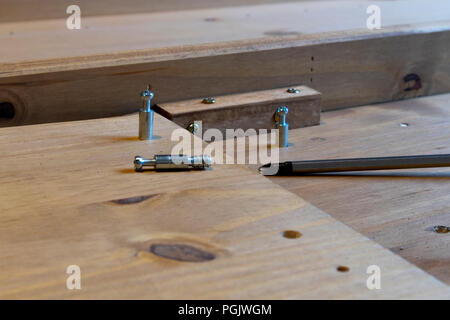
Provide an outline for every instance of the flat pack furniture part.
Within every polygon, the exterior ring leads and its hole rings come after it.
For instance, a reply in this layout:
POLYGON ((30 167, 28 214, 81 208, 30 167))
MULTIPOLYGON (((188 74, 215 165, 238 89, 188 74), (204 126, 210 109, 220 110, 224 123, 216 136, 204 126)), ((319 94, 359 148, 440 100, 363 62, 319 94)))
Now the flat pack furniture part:
POLYGON ((151 82, 158 95, 155 102, 164 103, 194 98, 246 92, 282 87, 300 83, 311 87, 323 93, 323 110, 436 94, 450 91, 450 46, 450 4, 447 0, 423 1, 307 1, 209 9, 98 16, 86 13, 81 30, 67 30, 66 25, 67 16, 64 11, 60 19, 8 22, 0 23, 0 103, 5 103, 0 122, 2 126, 73 120, 120 115, 137 111, 139 100, 135 93, 142 90, 142 85, 151 82), (366 25, 368 5, 378 5, 382 13, 382 30, 369 30, 366 25))
POLYGON ((0 182, 2 186, 0 190, 0 297, 4 299, 47 298, 81 299, 117 298, 134 299, 251 299, 314 298, 329 299, 450 298, 448 286, 291 193, 251 170, 240 166, 217 165, 210 171, 135 173, 129 156, 141 153, 169 153, 174 143, 170 139, 172 131, 180 127, 155 113, 155 134, 161 138, 143 142, 137 138, 136 127, 138 114, 128 116, 84 121, 5 128, 0 129, 0 182), (367 286, 367 267, 378 264, 382 273, 382 290, 370 290, 367 286), (81 290, 68 290, 66 269, 73 264, 81 268, 81 290))
POLYGON ((247 133, 249 129, 257 131, 261 129, 269 130, 275 128, 276 121, 275 116, 278 107, 287 106, 289 110, 288 117, 290 128, 298 128, 320 124, 321 102, 321 94, 315 90, 305 86, 295 86, 276 89, 256 91, 246 93, 213 97, 215 103, 206 103, 200 98, 164 104, 159 104, 154 107, 154 110, 185 129, 197 121, 201 121, 202 134, 209 129, 218 129, 226 138, 226 129, 232 130, 241 129, 247 133))

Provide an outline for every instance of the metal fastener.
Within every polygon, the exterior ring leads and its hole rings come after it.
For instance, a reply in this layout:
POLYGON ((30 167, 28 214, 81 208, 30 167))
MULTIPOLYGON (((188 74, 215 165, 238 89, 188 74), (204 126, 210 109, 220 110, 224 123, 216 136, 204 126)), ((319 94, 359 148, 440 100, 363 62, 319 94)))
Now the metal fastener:
POLYGON ((204 98, 202 101, 203 104, 213 104, 217 101, 215 99, 211 97, 206 97, 208 98, 204 98))
POLYGON ((288 113, 288 108, 285 106, 280 106, 275 113, 276 129, 278 129, 279 144, 279 148, 288 147, 288 134, 289 126, 287 122, 286 121, 286 116, 288 113))
POLYGON ((287 89, 288 94, 289 93, 296 94, 300 93, 300 90, 299 90, 295 88, 291 88, 287 89))
POLYGON ((152 170, 184 170, 191 169, 198 170, 205 169, 210 167, 212 162, 210 157, 205 155, 199 156, 175 155, 156 155, 151 159, 145 159, 140 156, 136 156, 134 160, 134 165, 135 171, 140 172, 144 171, 145 169, 152 170))
POLYGON ((153 140, 153 128, 154 114, 151 108, 151 101, 154 96, 154 94, 150 85, 148 85, 146 90, 141 93, 141 95, 143 102, 143 107, 139 111, 139 140, 153 140))
POLYGON ((196 123, 191 123, 191 125, 190 123, 186 129, 191 133, 194 134, 198 133, 198 132, 200 128, 198 124, 196 123))

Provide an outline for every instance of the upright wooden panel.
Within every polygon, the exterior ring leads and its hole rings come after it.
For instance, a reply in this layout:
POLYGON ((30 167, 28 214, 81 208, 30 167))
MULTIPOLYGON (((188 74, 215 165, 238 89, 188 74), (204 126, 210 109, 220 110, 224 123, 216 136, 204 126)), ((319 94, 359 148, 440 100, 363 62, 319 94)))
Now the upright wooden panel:
POLYGON ((138 92, 150 81, 157 92, 156 103, 162 103, 199 97, 268 89, 300 83, 313 87, 324 94, 323 110, 446 92, 449 91, 450 12, 448 0, 433 0, 434 7, 425 1, 314 1, 212 9, 122 15, 83 18, 84 29, 72 31, 65 28, 65 18, 39 21, 0 23, 0 96, 15 96, 16 118, 0 120, 0 126, 26 124, 119 115, 136 111, 139 104, 138 92), (380 5, 382 12, 382 29, 371 31, 366 28, 367 7, 370 3, 380 5))
POLYGON ((77 122, 0 129, 0 244, 0 298, 161 298, 205 299, 292 298, 450 298, 450 292, 447 286, 296 196, 248 169, 237 166, 215 166, 211 171, 195 172, 136 173, 131 168, 133 155, 171 152, 170 134, 177 126, 157 115, 155 133, 160 138, 149 142, 136 140, 137 115, 125 117, 77 122), (367 267, 374 264, 380 266, 382 273, 382 290, 370 290, 366 287, 367 267), (81 290, 66 290, 66 267, 77 264, 81 269, 81 290), (303 236, 294 239, 282 237, 285 230, 299 231, 303 236), (349 272, 337 272, 338 265, 348 266, 349 272))

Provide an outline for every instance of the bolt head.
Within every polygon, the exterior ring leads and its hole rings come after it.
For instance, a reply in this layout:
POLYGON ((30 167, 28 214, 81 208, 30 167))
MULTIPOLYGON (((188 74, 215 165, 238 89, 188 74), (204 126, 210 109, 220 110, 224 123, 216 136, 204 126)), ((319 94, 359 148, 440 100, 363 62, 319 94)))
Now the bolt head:
POLYGON ((204 98, 202 101, 203 104, 213 104, 217 101, 215 99, 211 97, 206 97, 208 98, 204 98))
POLYGON ((203 159, 202 157, 203 163, 205 168, 209 168, 211 166, 212 162, 212 161, 211 157, 204 155, 203 154, 203 159))
POLYGON ((196 123, 191 123, 187 128, 188 131, 193 134, 197 133, 199 129, 199 125, 196 123))
POLYGON ((299 90, 295 88, 290 88, 286 90, 288 91, 287 92, 292 94, 296 94, 300 93, 300 90, 299 90))
POLYGON ((288 114, 288 110, 287 106, 280 106, 282 107, 278 107, 277 112, 279 114, 288 114))
POLYGON ((135 171, 139 171, 138 172, 143 170, 143 160, 142 156, 135 156, 134 165, 135 171))
POLYGON ((150 91, 151 92, 145 91, 143 91, 141 97, 144 99, 142 100, 146 100, 153 99, 154 95, 154 93, 150 91))
POLYGON ((154 92, 153 94, 151 85, 148 85, 146 89, 147 90, 145 90, 141 93, 141 97, 145 100, 152 99, 154 96, 154 92))

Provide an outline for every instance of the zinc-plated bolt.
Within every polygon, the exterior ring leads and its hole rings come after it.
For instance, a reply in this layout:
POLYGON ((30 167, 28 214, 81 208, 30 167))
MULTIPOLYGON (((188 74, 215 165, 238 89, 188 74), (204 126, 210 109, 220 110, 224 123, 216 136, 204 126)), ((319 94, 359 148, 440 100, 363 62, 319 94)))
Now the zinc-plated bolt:
POLYGON ((144 171, 145 169, 154 170, 199 170, 206 169, 210 167, 212 162, 210 157, 205 155, 198 156, 176 155, 156 155, 151 159, 145 159, 140 156, 136 156, 134 160, 134 165, 135 171, 140 172, 144 171))
POLYGON ((142 109, 139 110, 139 140, 153 140, 153 124, 154 118, 153 111, 151 108, 151 101, 154 96, 154 94, 150 85, 148 85, 146 90, 141 93, 142 101, 143 99, 143 104, 142 109))
POLYGON ((300 90, 299 90, 295 88, 290 88, 286 91, 289 93, 296 94, 300 93, 300 90))
POLYGON ((202 101, 203 104, 213 104, 217 101, 215 99, 211 97, 206 97, 208 98, 204 98, 202 101))
POLYGON ((288 114, 288 110, 287 106, 280 106, 282 107, 278 107, 276 112, 275 119, 278 125, 279 124, 283 124, 281 125, 287 124, 286 121, 286 115, 288 114))
POLYGON ((199 126, 197 123, 191 123, 191 125, 190 123, 186 129, 191 133, 194 134, 198 133, 200 127, 199 126))
POLYGON ((279 148, 288 147, 288 132, 289 126, 287 122, 286 121, 286 116, 288 113, 288 109, 286 106, 282 106, 277 108, 277 110, 275 114, 276 127, 279 131, 278 130, 279 138, 279 148))
POLYGON ((143 104, 143 109, 150 110, 151 106, 151 100, 153 99, 154 95, 153 91, 152 93, 152 88, 150 84, 148 84, 146 90, 143 91, 141 95, 142 96, 143 104))

